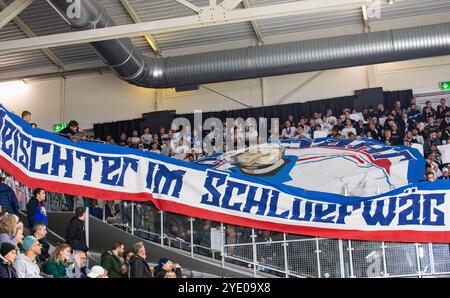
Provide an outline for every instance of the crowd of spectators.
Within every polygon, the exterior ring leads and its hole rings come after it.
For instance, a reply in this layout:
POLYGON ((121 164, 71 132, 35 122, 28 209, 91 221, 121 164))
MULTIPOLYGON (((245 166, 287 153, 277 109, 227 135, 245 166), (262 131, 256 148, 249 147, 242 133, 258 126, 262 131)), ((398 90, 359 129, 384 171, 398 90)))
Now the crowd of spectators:
POLYGON ((30 229, 24 229, 24 225, 17 214, 11 213, 6 209, 2 208, 0 214, 0 278, 183 278, 188 276, 183 274, 181 266, 166 258, 160 259, 157 265, 152 268, 147 261, 147 256, 144 242, 139 242, 133 245, 128 252, 125 252, 125 245, 120 241, 115 243, 111 249, 104 252, 101 256, 100 265, 88 268, 89 249, 86 243, 86 234, 85 230, 86 210, 83 206, 76 208, 74 217, 70 221, 66 231, 65 242, 51 246, 47 240, 47 229, 48 221, 44 203, 46 196, 45 190, 38 188, 33 191, 33 196, 26 205, 27 225, 30 229), (23 234, 29 231, 27 237, 23 234))
MULTIPOLYGON (((48 224, 44 205, 45 193, 44 189, 34 189, 33 196, 27 206, 28 227, 32 233, 24 238, 24 224, 18 220, 18 204, 13 191, 0 179, 0 204, 4 212, 0 224, 0 237, 1 259, 0 273, 2 277, 107 277, 119 278, 152 277, 183 277, 181 266, 163 257, 153 269, 146 261, 146 251, 143 242, 135 243, 127 253, 123 242, 116 242, 110 250, 104 252, 101 257, 101 266, 95 266, 89 270, 85 267, 89 254, 84 235, 85 208, 77 208, 67 230, 66 242, 52 248, 46 241, 46 228, 48 224)), ((426 162, 425 180, 432 182, 438 179, 450 179, 450 165, 442 161, 439 145, 450 144, 450 110, 445 99, 441 99, 439 104, 435 110, 429 100, 422 109, 419 109, 416 100, 412 99, 408 107, 403 107, 400 101, 395 102, 394 106, 387 110, 382 103, 377 108, 369 107, 359 112, 353 109, 345 108, 337 114, 329 108, 325 114, 317 112, 310 116, 296 119, 290 114, 277 131, 269 132, 269 140, 278 137, 282 139, 299 138, 312 139, 317 132, 335 139, 373 139, 392 146, 421 146, 426 162)), ((229 149, 226 143, 214 147, 215 151, 207 153, 202 147, 200 135, 204 132, 201 127, 194 129, 191 135, 191 127, 185 127, 180 131, 163 127, 157 132, 152 133, 148 127, 141 131, 122 132, 117 141, 109 134, 104 141, 109 144, 138 149, 192 162, 209 154, 229 149)), ((194 227, 194 231, 185 230, 188 225, 174 215, 170 226, 164 231, 169 237, 183 241, 189 241, 188 236, 192 232, 199 247, 211 247, 211 229, 215 223, 200 220, 194 227)), ((90 207, 91 214, 98 218, 105 217, 107 222, 113 224, 131 220, 125 218, 130 212, 124 204, 105 204, 105 210, 100 209, 96 200, 84 198, 84 205, 90 207)), ((245 143, 252 139, 259 143, 266 141, 259 136, 257 128, 250 125, 246 128, 236 123, 233 127, 223 127, 224 140, 231 138, 235 143, 245 143)), ((150 230, 158 230, 157 211, 153 208, 146 208, 146 204, 139 204, 144 210, 135 209, 140 215, 141 222, 135 226, 150 230)), ((230 225, 226 227, 226 244, 236 244, 249 242, 251 236, 249 232, 230 225)), ((93 137, 87 137, 74 119, 66 129, 60 132, 74 141, 79 140, 75 136, 79 133, 84 134, 83 139, 100 140, 93 137)), ((258 256, 260 264, 281 262, 280 257, 259 246, 258 256)), ((258 231, 256 241, 269 243, 278 239, 271 231, 258 231)), ((68 210, 74 210, 73 196, 66 196, 68 210)), ((218 129, 213 124, 207 136, 212 138, 216 136, 218 129)), ((25 111, 21 117, 30 123, 31 113, 25 111)), ((228 248, 227 255, 234 255, 236 248, 232 246, 228 248)))
MULTIPOLYGON (((413 98, 407 107, 403 107, 400 101, 396 101, 394 105, 388 109, 381 104, 376 108, 370 106, 358 112, 354 109, 345 108, 337 114, 329 108, 326 113, 316 112, 310 116, 303 116, 299 120, 289 115, 280 128, 272 132, 269 129, 269 140, 276 138, 299 138, 312 139, 317 131, 331 138, 340 139, 354 139, 365 138, 377 140, 388 145, 397 146, 411 146, 416 143, 422 147, 426 162, 425 180, 434 181, 438 179, 450 179, 448 163, 442 163, 441 156, 438 146, 450 143, 450 108, 445 98, 441 99, 436 109, 432 105, 432 101, 427 101, 422 110, 418 106, 417 101, 413 98)), ((122 132, 118 140, 114 140, 112 135, 108 135, 104 141, 109 144, 132 148, 156 153, 191 162, 214 153, 231 150, 239 144, 247 144, 253 140, 255 144, 267 141, 263 136, 259 136, 257 126, 249 122, 244 126, 235 121, 233 127, 227 127, 226 122, 223 128, 223 144, 213 144, 213 150, 205 150, 203 132, 203 127, 197 127, 192 130, 189 126, 177 131, 176 127, 166 128, 162 126, 158 132, 151 132, 149 127, 145 127, 141 133, 136 130, 129 132, 122 132), (233 148, 228 144, 226 140, 234 140, 233 148)), ((100 141, 99 137, 87 136, 85 131, 79 128, 77 121, 71 120, 68 127, 59 132, 75 141, 79 139, 76 135, 81 134, 83 140, 100 141)), ((207 138, 214 139, 220 130, 212 122, 207 138)), ((36 127, 31 121, 31 112, 24 111, 21 118, 36 127)), ((66 197, 69 210, 73 210, 73 196, 66 197)), ((0 193, 7 191, 0 182, 0 193)), ((8 206, 10 212, 14 213, 15 205, 8 206)))
MULTIPOLYGON (((423 149, 423 153, 427 163, 425 179, 432 181, 439 179, 450 179, 448 173, 450 169, 448 164, 442 163, 441 156, 438 146, 450 143, 450 108, 447 104, 446 99, 442 98, 436 109, 432 107, 431 101, 427 101, 424 107, 420 109, 417 104, 416 99, 412 99, 408 107, 403 107, 400 101, 396 101, 391 109, 386 109, 383 104, 379 104, 377 108, 369 107, 359 112, 354 109, 344 108, 338 116, 329 108, 324 115, 319 111, 308 117, 304 116, 297 120, 290 114, 277 132, 269 133, 269 140, 277 137, 282 139, 295 138, 311 139, 319 131, 326 136, 337 139, 358 139, 362 138, 373 139, 394 146, 411 146, 418 143, 423 149)), ((112 135, 108 135, 104 141, 109 144, 138 149, 152 152, 191 162, 208 155, 230 149, 227 145, 226 139, 234 140, 234 144, 245 144, 253 139, 257 143, 266 141, 258 134, 258 130, 251 124, 245 127, 235 122, 234 127, 223 126, 223 145, 214 146, 214 151, 207 153, 202 146, 200 135, 202 131, 201 127, 194 129, 192 135, 190 126, 178 131, 173 127, 169 129, 161 127, 159 132, 151 133, 149 127, 145 127, 141 135, 135 130, 131 132, 122 132, 117 142, 113 139, 112 135)), ((207 136, 212 138, 217 134, 218 130, 213 123, 207 136)))

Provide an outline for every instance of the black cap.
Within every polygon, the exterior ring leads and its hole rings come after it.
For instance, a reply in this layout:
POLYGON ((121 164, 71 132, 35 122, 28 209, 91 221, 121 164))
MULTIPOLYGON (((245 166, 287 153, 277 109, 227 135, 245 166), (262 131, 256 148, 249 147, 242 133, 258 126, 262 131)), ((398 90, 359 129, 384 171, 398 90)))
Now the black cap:
POLYGON ((16 246, 10 243, 6 242, 4 242, 1 246, 0 252, 1 250, 1 255, 4 257, 10 252, 13 250, 16 250, 16 246))

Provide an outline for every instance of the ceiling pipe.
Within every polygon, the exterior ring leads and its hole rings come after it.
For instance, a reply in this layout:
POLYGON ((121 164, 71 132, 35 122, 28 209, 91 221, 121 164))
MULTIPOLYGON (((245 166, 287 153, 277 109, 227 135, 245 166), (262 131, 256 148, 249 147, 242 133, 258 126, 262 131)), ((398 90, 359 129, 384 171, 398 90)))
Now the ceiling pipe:
MULTIPOLYGON (((91 44, 101 58, 114 72, 119 78, 135 85, 151 88, 166 88, 273 76, 341 68, 408 60, 413 59, 450 55, 450 23, 434 25, 334 37, 220 51, 172 57, 159 58, 145 57, 134 47, 129 38, 92 42, 91 44)), ((46 0, 53 6, 72 28, 79 30, 86 30, 114 26, 113 20, 95 0, 79 0, 77 9, 80 14, 77 18, 71 11, 71 3, 64 0, 46 0)))

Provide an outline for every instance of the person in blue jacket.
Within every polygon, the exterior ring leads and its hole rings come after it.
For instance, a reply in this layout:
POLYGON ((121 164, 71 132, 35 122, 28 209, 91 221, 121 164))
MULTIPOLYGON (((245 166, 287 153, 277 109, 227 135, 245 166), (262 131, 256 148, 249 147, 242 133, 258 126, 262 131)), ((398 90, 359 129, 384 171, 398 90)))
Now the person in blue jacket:
POLYGON ((33 196, 28 203, 26 207, 27 209, 27 213, 28 225, 31 230, 36 222, 41 222, 48 226, 48 222, 46 210, 44 206, 44 202, 45 200, 46 194, 45 190, 41 188, 38 188, 33 191, 33 196))
POLYGON ((0 205, 3 212, 7 212, 12 214, 19 215, 19 206, 17 198, 14 191, 5 183, 5 179, 4 177, 0 177, 0 205))

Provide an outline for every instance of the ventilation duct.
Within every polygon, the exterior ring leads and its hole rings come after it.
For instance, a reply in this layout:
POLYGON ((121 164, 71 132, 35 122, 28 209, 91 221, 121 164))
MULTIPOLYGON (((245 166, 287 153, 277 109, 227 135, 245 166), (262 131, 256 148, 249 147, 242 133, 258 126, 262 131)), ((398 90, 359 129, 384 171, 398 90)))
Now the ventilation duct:
MULTIPOLYGON (((450 23, 443 24, 335 37, 221 51, 165 58, 153 58, 143 56, 132 44, 129 38, 94 42, 90 43, 106 64, 122 79, 135 85, 152 88, 165 88, 272 76, 374 64, 445 55, 450 55, 450 23)), ((68 18, 66 14, 71 3, 65 0, 47 0, 74 29, 84 30, 114 26, 114 21, 94 0, 80 0, 80 18, 68 18)))

